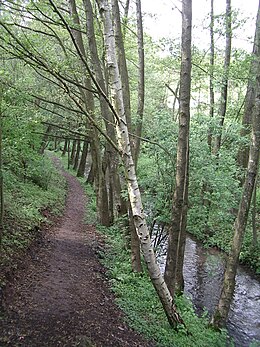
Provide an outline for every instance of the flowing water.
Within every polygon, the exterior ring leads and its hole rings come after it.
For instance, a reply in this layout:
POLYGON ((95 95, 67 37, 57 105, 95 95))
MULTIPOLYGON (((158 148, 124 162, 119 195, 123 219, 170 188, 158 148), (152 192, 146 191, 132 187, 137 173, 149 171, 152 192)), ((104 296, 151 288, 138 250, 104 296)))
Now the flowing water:
MULTIPOLYGON (((202 313, 206 309, 211 315, 217 303, 220 293, 224 269, 225 259, 224 254, 215 249, 205 249, 196 241, 192 237, 187 237, 186 241, 184 269, 185 293, 190 296, 198 313, 202 313)), ((237 272, 235 292, 231 306, 227 327, 229 334, 233 337, 236 347, 247 347, 251 344, 255 347, 260 347, 260 281, 256 277, 240 265, 237 272)), ((160 261, 161 267, 164 268, 165 260, 165 256, 161 256, 160 261)))

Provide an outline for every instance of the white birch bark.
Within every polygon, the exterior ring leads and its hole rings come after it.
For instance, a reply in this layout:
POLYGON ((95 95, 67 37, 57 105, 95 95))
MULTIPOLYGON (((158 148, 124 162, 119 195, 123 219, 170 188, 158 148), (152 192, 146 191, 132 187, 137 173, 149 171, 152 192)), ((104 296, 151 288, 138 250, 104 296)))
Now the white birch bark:
POLYGON ((107 67, 109 74, 111 94, 112 102, 119 117, 115 119, 118 144, 121 153, 122 159, 124 165, 129 197, 133 213, 134 222, 141 245, 141 247, 151 280, 160 299, 169 322, 171 326, 176 327, 178 323, 184 323, 176 310, 173 299, 166 285, 163 277, 157 264, 143 210, 140 192, 138 185, 133 158, 132 156, 126 119, 123 100, 121 80, 118 67, 116 56, 115 36, 114 35, 111 14, 110 5, 107 0, 97 0, 104 27, 104 39, 106 48, 107 62, 107 67))

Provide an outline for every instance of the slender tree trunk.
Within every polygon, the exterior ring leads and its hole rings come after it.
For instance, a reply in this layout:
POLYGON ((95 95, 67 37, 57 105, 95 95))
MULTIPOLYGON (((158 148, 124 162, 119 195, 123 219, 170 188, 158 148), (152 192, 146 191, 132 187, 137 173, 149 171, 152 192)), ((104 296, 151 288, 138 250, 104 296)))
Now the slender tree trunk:
POLYGON ((117 111, 118 118, 115 118, 118 143, 124 165, 130 202, 132 209, 134 222, 141 244, 142 249, 144 256, 152 282, 160 299, 170 324, 176 329, 177 323, 184 323, 176 310, 173 299, 165 283, 161 274, 160 269, 156 261, 143 210, 140 192, 136 176, 134 163, 131 151, 131 146, 130 144, 122 92, 122 84, 116 57, 116 49, 115 38, 113 31, 112 19, 109 6, 107 0, 98 0, 100 15, 101 13, 104 29, 104 37, 106 48, 109 76, 110 80, 112 101, 114 106, 117 111))
POLYGON ((70 168, 70 152, 71 142, 72 141, 68 140, 68 152, 67 163, 67 167, 69 171, 70 168))
POLYGON ((76 171, 78 167, 79 163, 79 160, 81 148, 81 141, 79 140, 77 140, 77 145, 75 157, 74 161, 73 170, 75 170, 76 171))
POLYGON ((87 179, 87 183, 93 185, 94 183, 94 175, 93 162, 92 162, 89 172, 87 179))
MULTIPOLYGON (((253 192, 257 175, 259 162, 260 144, 260 51, 259 46, 254 57, 257 65, 255 100, 255 103, 253 113, 253 119, 250 150, 246 176, 244 181, 242 194, 238 211, 234 226, 234 233, 231 250, 227 262, 224 277, 223 287, 221 293, 218 305, 212 319, 211 323, 215 326, 220 327, 224 325, 227 319, 235 287, 235 277, 246 226, 253 192)), ((260 43, 259 30, 260 24, 259 17, 256 24, 257 42, 260 43)))
POLYGON ((83 147, 82 152, 78 169, 77 173, 77 177, 84 177, 86 165, 87 156, 88 152, 89 142, 85 140, 83 144, 83 147))
POLYGON ((127 66, 124 46, 123 37, 121 29, 121 21, 119 8, 118 4, 118 0, 112 0, 112 4, 114 23, 114 30, 116 43, 117 55, 119 71, 121 76, 122 84, 122 90, 125 109, 126 118, 128 130, 130 132, 132 131, 131 124, 131 111, 130 96, 129 79, 127 66))
POLYGON ((76 151, 77 140, 73 140, 72 145, 70 157, 70 165, 73 165, 74 163, 76 151))
POLYGON ((139 273, 142 272, 142 267, 140 249, 140 244, 139 237, 138 237, 134 222, 132 209, 130 205, 129 210, 129 226, 131 242, 131 260, 132 270, 139 273))
POLYGON ((226 44, 225 53, 224 70, 220 100, 219 115, 219 126, 218 133, 216 136, 215 140, 214 155, 218 155, 221 145, 222 134, 224 122, 226 114, 228 91, 229 70, 231 57, 231 40, 232 34, 231 11, 231 0, 226 0, 226 44))
MULTIPOLYGON (((254 103, 255 103, 256 83, 255 79, 257 71, 257 63, 255 59, 253 59, 250 66, 249 77, 245 99, 245 103, 243 116, 242 123, 243 127, 240 134, 241 138, 249 138, 251 132, 252 118, 254 103)), ((249 144, 240 147, 238 154, 237 162, 241 168, 246 169, 247 167, 249 152, 249 144)), ((257 29, 255 33, 253 50, 252 55, 256 55, 258 50, 259 50, 258 46, 260 42, 256 40, 260 37, 260 33, 257 30, 260 30, 258 26, 257 29)), ((257 22, 260 23, 260 6, 258 6, 257 18, 257 22)), ((244 177, 242 177, 241 181, 241 185, 243 185, 244 177)))
MULTIPOLYGON (((90 0, 83 0, 86 16, 86 25, 89 48, 92 65, 93 65, 97 81, 101 89, 105 92, 107 88, 106 89, 106 85, 105 78, 103 74, 99 57, 98 52, 97 45, 94 28, 93 17, 93 11, 92 6, 90 0)), ((118 154, 112 146, 108 142, 105 148, 105 152, 104 157, 109 158, 107 161, 107 166, 109 181, 109 209, 108 209, 110 217, 110 225, 114 218, 114 214, 116 210, 115 205, 116 200, 116 196, 120 196, 121 192, 121 186, 120 181, 118 178, 119 185, 113 185, 114 177, 118 175, 118 154)), ((102 118, 105 120, 105 125, 107 134, 112 141, 116 144, 116 138, 114 126, 113 122, 114 122, 112 114, 106 101, 104 97, 101 95, 99 99, 102 118)))
POLYGON ((182 292, 184 287, 183 272, 183 264, 185 243, 188 200, 189 168, 189 138, 190 116, 190 99, 191 77, 191 42, 192 4, 191 0, 182 0, 182 49, 180 84, 180 103, 179 130, 177 150, 177 159, 176 178, 175 189, 173 198, 172 223, 169 234, 168 246, 165 273, 164 277, 171 294, 175 293, 182 292))
POLYGON ((124 9, 123 26, 123 37, 125 38, 127 27, 128 20, 128 16, 130 4, 130 0, 126 0, 125 6, 124 9))
POLYGON ((141 139, 143 122, 144 104, 145 88, 144 73, 145 69, 144 62, 144 47, 143 30, 142 17, 141 4, 141 0, 136 0, 136 6, 137 26, 138 48, 139 65, 138 66, 138 98, 137 115, 136 138, 135 142, 134 151, 135 166, 137 167, 137 164, 140 151, 141 139))
POLYGON ((257 176, 256 179, 253 193, 252 202, 252 247, 256 247, 257 245, 257 236, 258 230, 257 232, 256 217, 256 203, 257 183, 257 176))
POLYGON ((0 94, 1 92, 0 99, 0 247, 1 249, 3 236, 4 225, 3 221, 4 215, 4 201, 3 182, 3 174, 2 155, 2 134, 3 124, 2 103, 2 87, 0 87, 0 94))
POLYGON ((46 147, 47 141, 48 143, 48 138, 51 131, 52 127, 51 125, 48 125, 46 131, 45 135, 43 136, 41 145, 40 150, 40 154, 44 154, 44 151, 46 147))
POLYGON ((68 139, 65 139, 63 148, 62 152, 62 156, 66 156, 65 155, 68 149, 68 139))
MULTIPOLYGON (((95 180, 95 189, 97 196, 97 210, 98 220, 102 225, 109 226, 108 201, 108 196, 106 187, 106 183, 104 173, 102 169, 102 162, 101 153, 100 142, 97 130, 92 125, 90 132, 90 136, 93 140, 90 142, 95 180)), ((93 95, 91 92, 92 88, 92 85, 90 77, 87 73, 85 66, 80 58, 79 58, 82 65, 82 70, 84 74, 84 83, 87 90, 81 90, 84 99, 85 107, 88 113, 93 118, 95 118, 95 107, 93 95)), ((78 48, 83 58, 87 61, 87 56, 85 48, 81 31, 72 29, 75 40, 78 48)), ((80 21, 75 0, 69 0, 71 16, 74 23, 80 28, 80 21)))
POLYGON ((59 141, 57 137, 55 137, 54 140, 54 150, 56 153, 57 150, 59 141))
MULTIPOLYGON (((117 51, 117 55, 119 71, 121 77, 122 85, 122 92, 127 125, 128 131, 131 132, 131 111, 130 96, 129 79, 124 47, 123 36, 121 28, 121 21, 118 0, 112 0, 112 9, 114 21, 115 39, 117 51)), ((136 231, 133 227, 135 223, 131 219, 133 215, 132 211, 130 211, 131 207, 131 204, 128 204, 129 208, 128 214, 129 218, 129 224, 128 229, 131 239, 133 239, 131 242, 131 251, 132 267, 133 271, 138 272, 142 269, 141 263, 140 250, 140 246, 137 235, 136 236, 136 231)), ((132 155, 134 156, 135 151, 132 143, 130 143, 132 155)), ((138 30, 142 30, 142 23, 139 23, 140 28, 138 30)), ((142 112, 141 107, 139 112, 142 112)), ((138 7, 141 10, 142 9, 138 7)), ((141 17, 141 11, 140 14, 141 17)), ((143 43, 142 46, 143 49, 143 43)))
POLYGON ((208 144, 210 152, 211 152, 212 148, 212 125, 211 123, 214 118, 215 97, 214 92, 214 74, 215 54, 214 31, 214 0, 211 0, 211 4, 210 19, 211 19, 210 26, 210 82, 209 88, 210 96, 210 125, 208 131, 208 144))

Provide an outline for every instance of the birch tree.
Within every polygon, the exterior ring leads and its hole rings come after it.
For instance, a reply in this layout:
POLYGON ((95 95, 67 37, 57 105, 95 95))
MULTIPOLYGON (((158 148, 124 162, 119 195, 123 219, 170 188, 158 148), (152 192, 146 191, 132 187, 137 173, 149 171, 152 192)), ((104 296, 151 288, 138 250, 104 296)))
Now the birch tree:
MULTIPOLYGON (((131 132, 132 126, 130 91, 129 78, 124 45, 123 34, 121 28, 121 20, 119 8, 118 0, 112 0, 112 10, 114 22, 114 27, 117 57, 119 72, 121 77, 122 85, 122 91, 126 121, 127 121, 127 127, 130 134, 131 132)), ((128 208, 128 216, 129 220, 126 228, 129 234, 131 240, 130 244, 131 252, 131 258, 132 270, 136 272, 141 272, 142 268, 140 252, 140 243, 136 231, 133 220, 133 214, 131 209, 131 205, 127 202, 128 208)), ((133 155, 135 159, 135 152, 134 141, 130 141, 132 155, 133 155)))
POLYGON ((143 209, 140 192, 137 180, 131 148, 124 107, 122 91, 122 85, 116 55, 116 47, 111 15, 111 7, 107 0, 97 0, 103 23, 104 33, 104 40, 106 49, 107 67, 109 74, 109 84, 111 92, 111 97, 112 103, 116 111, 115 119, 117 138, 119 148, 124 166, 130 203, 131 205, 135 227, 138 235, 145 260, 151 280, 159 297, 169 322, 172 327, 176 328, 178 323, 184 323, 177 311, 172 297, 168 289, 158 266, 153 249, 143 209))

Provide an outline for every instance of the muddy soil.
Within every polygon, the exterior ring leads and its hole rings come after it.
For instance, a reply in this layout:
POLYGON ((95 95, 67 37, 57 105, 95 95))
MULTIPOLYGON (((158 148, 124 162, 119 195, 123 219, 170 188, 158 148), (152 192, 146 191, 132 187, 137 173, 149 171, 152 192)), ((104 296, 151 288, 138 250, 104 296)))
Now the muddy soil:
POLYGON ((58 223, 45 236, 40 248, 36 249, 26 264, 26 268, 17 272, 15 276, 6 287, 4 301, 4 310, 0 318, 0 347, 72 347, 76 346, 115 347, 154 346, 154 344, 145 340, 139 335, 130 329, 124 322, 124 315, 116 305, 108 284, 105 271, 98 259, 96 249, 103 242, 93 226, 84 224, 86 197, 82 188, 77 179, 62 170, 67 181, 68 191, 64 214, 58 223))

